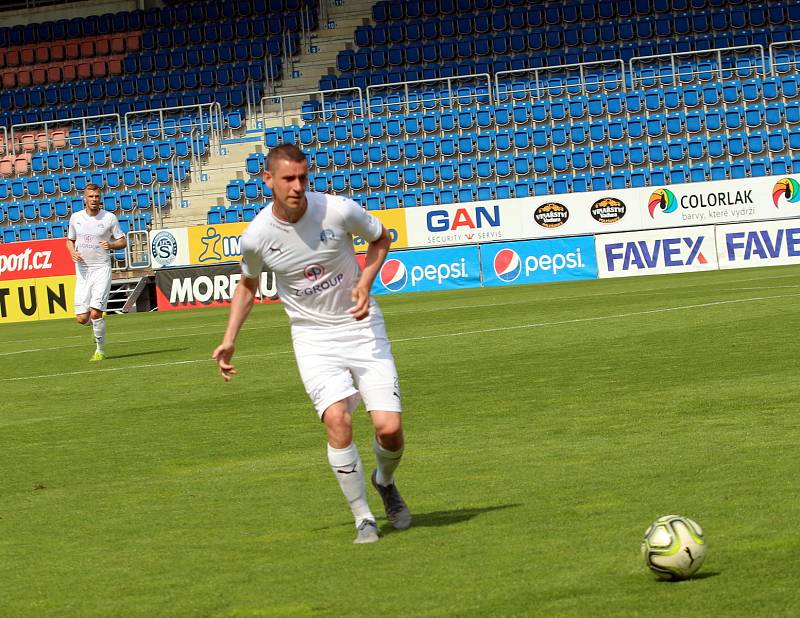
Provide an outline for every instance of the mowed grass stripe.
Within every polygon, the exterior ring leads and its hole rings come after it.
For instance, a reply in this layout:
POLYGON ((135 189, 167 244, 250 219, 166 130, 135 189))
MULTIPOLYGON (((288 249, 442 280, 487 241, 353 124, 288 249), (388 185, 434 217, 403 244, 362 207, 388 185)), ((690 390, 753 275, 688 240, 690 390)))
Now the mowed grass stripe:
MULTIPOLYGON (((224 385, 208 357, 224 328, 226 309, 110 318, 109 343, 120 365, 165 364, 149 369, 4 382, 0 414, 0 616, 361 616, 385 614, 407 616, 793 616, 799 541, 796 533, 800 424, 798 420, 794 345, 800 317, 793 298, 751 299, 788 294, 733 289, 747 282, 788 291, 800 281, 798 267, 381 297, 402 380, 409 447, 397 479, 415 514, 415 525, 368 548, 353 546, 354 527, 325 459, 324 435, 299 383, 280 306, 256 307, 239 342, 240 376, 224 385), (705 526, 711 551, 698 579, 675 585, 656 583, 639 562, 638 539, 651 519, 670 512, 684 512, 705 526), (185 326, 197 327, 196 337, 168 338, 185 326), (548 328, 484 331, 547 323, 548 328), (142 343, 121 343, 137 333, 142 343), (691 310, 662 310, 704 304, 691 310)), ((5 357, 2 369, 20 375, 85 369, 92 342, 87 334, 87 346, 5 357)), ((2 334, 59 343, 73 325, 65 322, 13 326, 2 334)), ((362 410, 355 415, 357 439, 366 466, 371 469, 370 430, 362 410)), ((377 496, 369 498, 385 530, 377 496)))

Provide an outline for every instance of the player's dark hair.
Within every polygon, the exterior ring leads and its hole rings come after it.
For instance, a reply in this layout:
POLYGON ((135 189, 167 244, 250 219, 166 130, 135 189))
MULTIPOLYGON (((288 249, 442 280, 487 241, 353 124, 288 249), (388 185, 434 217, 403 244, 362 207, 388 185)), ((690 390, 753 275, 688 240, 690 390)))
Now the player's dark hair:
POLYGON ((266 169, 268 170, 272 167, 273 163, 279 160, 287 160, 293 162, 299 162, 306 161, 306 156, 301 149, 294 144, 286 143, 271 149, 268 154, 266 160, 266 169))

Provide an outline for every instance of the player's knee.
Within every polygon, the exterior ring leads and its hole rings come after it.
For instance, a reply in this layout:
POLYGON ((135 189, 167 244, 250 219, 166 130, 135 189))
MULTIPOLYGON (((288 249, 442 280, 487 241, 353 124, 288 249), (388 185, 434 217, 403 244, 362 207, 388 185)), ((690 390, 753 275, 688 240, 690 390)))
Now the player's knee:
POLYGON ((396 450, 403 446, 403 432, 402 428, 401 415, 396 413, 386 413, 382 414, 373 414, 373 420, 378 441, 383 446, 391 450, 396 450))
POLYGON ((346 448, 352 441, 352 419, 350 413, 343 407, 333 405, 324 412, 322 421, 325 425, 328 436, 329 443, 335 448, 346 448))
POLYGON ((90 319, 95 320, 99 319, 103 317, 103 312, 98 310, 92 309, 90 311, 90 319))
POLYGON ((88 322, 90 318, 88 313, 84 314, 82 314, 76 315, 76 320, 79 324, 84 325, 88 322))

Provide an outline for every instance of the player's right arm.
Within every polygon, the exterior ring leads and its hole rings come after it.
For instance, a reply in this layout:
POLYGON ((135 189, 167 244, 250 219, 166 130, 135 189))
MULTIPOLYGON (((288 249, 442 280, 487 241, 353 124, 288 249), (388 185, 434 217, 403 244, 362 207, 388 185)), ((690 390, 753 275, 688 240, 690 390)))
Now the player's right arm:
POLYGON ((75 226, 74 215, 69 218, 66 245, 67 248, 72 260, 77 263, 83 261, 83 258, 77 250, 75 245, 75 241, 77 237, 77 231, 75 226))
POLYGON ((241 328, 251 311, 259 284, 259 278, 249 278, 242 275, 234 292, 232 300, 228 323, 221 344, 212 352, 212 358, 217 361, 219 372, 225 381, 229 381, 232 375, 236 373, 235 367, 230 363, 235 350, 235 340, 241 328))
POLYGON ((74 262, 79 262, 83 259, 79 252, 76 249, 75 244, 73 240, 68 238, 66 242, 67 249, 71 257, 74 262))
POLYGON ((263 262, 258 247, 258 243, 248 228, 241 237, 242 267, 242 275, 233 294, 228 322, 222 342, 212 353, 212 358, 217 361, 219 373, 227 383, 236 372, 231 360, 235 350, 235 341, 240 330, 247 318, 252 308, 258 289, 263 262))

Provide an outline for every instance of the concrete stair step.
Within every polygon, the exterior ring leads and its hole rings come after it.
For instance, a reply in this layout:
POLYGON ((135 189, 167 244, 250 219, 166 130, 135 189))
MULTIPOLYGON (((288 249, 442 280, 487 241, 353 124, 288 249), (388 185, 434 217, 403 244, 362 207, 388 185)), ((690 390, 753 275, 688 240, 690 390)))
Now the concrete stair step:
MULTIPOLYGON (((321 76, 336 71, 336 58, 339 52, 348 48, 355 48, 353 37, 355 28, 365 24, 372 24, 372 0, 342 0, 341 4, 329 7, 328 21, 334 26, 329 29, 324 22, 318 31, 312 33, 312 44, 318 48, 316 53, 303 52, 293 59, 293 65, 300 73, 299 78, 286 78, 276 91, 280 95, 318 91, 321 76)), ((203 168, 203 173, 207 175, 207 181, 194 180, 183 188, 183 199, 188 202, 189 207, 172 209, 164 218, 164 226, 177 227, 206 223, 207 210, 218 203, 227 203, 225 192, 228 182, 239 175, 245 179, 249 178, 245 168, 245 159, 252 152, 264 151, 261 131, 253 131, 258 141, 239 143, 223 143, 227 154, 221 156, 214 151, 203 168)), ((281 107, 271 104, 265 106, 264 126, 279 126, 283 124, 302 124, 300 116, 300 105, 303 99, 289 97, 284 102, 284 118, 277 117, 281 107)))
POLYGON ((294 64, 295 68, 309 66, 324 64, 328 65, 335 64, 339 51, 322 51, 304 56, 305 57, 294 64))

